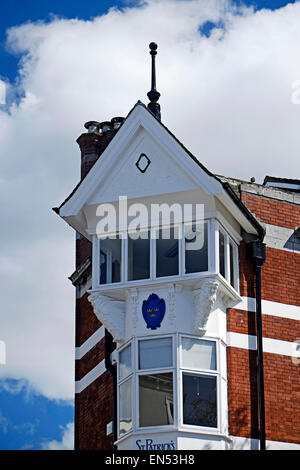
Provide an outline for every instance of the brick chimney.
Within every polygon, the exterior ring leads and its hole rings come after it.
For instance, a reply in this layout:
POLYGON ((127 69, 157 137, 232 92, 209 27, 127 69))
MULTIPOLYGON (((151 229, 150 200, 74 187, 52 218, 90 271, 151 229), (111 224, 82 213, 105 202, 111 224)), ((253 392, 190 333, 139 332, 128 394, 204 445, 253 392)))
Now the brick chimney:
POLYGON ((116 117, 109 121, 105 121, 100 123, 96 121, 90 121, 85 123, 85 127, 89 132, 81 134, 77 141, 81 151, 81 180, 84 178, 99 157, 108 145, 116 133, 123 122, 124 118, 120 117, 116 117))
MULTIPOLYGON (((124 119, 123 117, 115 117, 109 121, 105 121, 100 123, 96 121, 88 121, 84 126, 87 130, 87 132, 80 135, 77 141, 81 151, 81 181, 83 179, 106 148, 119 129, 124 119)), ((76 269, 88 258, 91 257, 92 247, 91 243, 77 232, 76 241, 76 269)))

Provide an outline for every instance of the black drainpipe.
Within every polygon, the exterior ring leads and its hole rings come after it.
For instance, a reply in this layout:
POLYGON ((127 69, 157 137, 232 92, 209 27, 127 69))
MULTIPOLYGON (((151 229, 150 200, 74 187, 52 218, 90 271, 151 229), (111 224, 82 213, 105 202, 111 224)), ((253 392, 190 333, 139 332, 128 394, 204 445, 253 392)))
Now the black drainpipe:
POLYGON ((118 436, 117 429, 117 372, 116 367, 112 364, 111 360, 112 344, 113 340, 112 336, 106 328, 105 330, 105 366, 112 376, 113 384, 113 436, 112 449, 117 451, 117 446, 114 444, 117 440, 118 436))
POLYGON ((260 427, 259 431, 260 437, 260 450, 266 450, 265 425, 265 410, 264 387, 263 358, 262 322, 261 295, 261 270, 266 258, 266 245, 260 241, 254 241, 252 244, 252 257, 255 265, 256 275, 256 323, 257 337, 258 383, 259 407, 259 413, 260 427))

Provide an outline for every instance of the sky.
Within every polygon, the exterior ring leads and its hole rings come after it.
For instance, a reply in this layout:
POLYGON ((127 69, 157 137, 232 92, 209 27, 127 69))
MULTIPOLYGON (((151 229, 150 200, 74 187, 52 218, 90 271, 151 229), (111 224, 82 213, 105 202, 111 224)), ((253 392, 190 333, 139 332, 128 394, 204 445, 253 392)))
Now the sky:
POLYGON ((74 289, 67 277, 74 271, 74 232, 50 209, 59 205, 78 182, 80 173, 80 155, 76 140, 84 130, 83 125, 88 120, 106 121, 115 116, 125 116, 139 99, 147 104, 147 93, 150 88, 150 58, 147 45, 152 41, 158 42, 157 79, 163 122, 208 169, 216 173, 248 180, 254 176, 260 184, 265 175, 299 178, 300 60, 300 2, 275 0, 271 1, 190 0, 104 1, 98 2, 45 0, 8 0, 1 3, 0 22, 0 299, 0 450, 56 450, 73 448, 74 396, 74 289))

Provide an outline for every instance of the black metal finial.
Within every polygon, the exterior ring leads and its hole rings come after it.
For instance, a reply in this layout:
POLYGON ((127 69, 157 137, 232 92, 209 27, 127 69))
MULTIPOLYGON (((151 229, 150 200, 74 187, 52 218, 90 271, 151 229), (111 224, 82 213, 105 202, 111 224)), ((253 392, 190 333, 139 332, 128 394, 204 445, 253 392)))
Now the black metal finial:
POLYGON ((153 42, 152 41, 149 45, 150 50, 150 54, 152 58, 152 64, 151 85, 151 89, 147 94, 148 97, 150 101, 148 105, 148 109, 154 114, 156 118, 161 119, 160 106, 157 102, 159 100, 160 94, 156 89, 156 78, 155 61, 155 57, 157 53, 157 44, 153 42))

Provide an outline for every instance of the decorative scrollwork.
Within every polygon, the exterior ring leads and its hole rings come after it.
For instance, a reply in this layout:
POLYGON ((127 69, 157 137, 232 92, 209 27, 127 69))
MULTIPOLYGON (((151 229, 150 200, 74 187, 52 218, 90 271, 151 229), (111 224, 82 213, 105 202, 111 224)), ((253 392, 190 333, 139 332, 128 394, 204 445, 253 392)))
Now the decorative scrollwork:
POLYGON ((195 310, 194 319, 194 330, 195 334, 204 335, 206 332, 206 327, 209 315, 215 303, 217 295, 218 285, 219 285, 217 280, 213 278, 205 278, 201 283, 193 292, 195 310))
POLYGON ((125 326, 126 306, 124 301, 119 301, 115 299, 102 294, 98 292, 94 292, 89 295, 88 299, 93 306, 94 312, 97 317, 108 331, 112 334, 115 342, 123 343, 125 340, 125 326))

